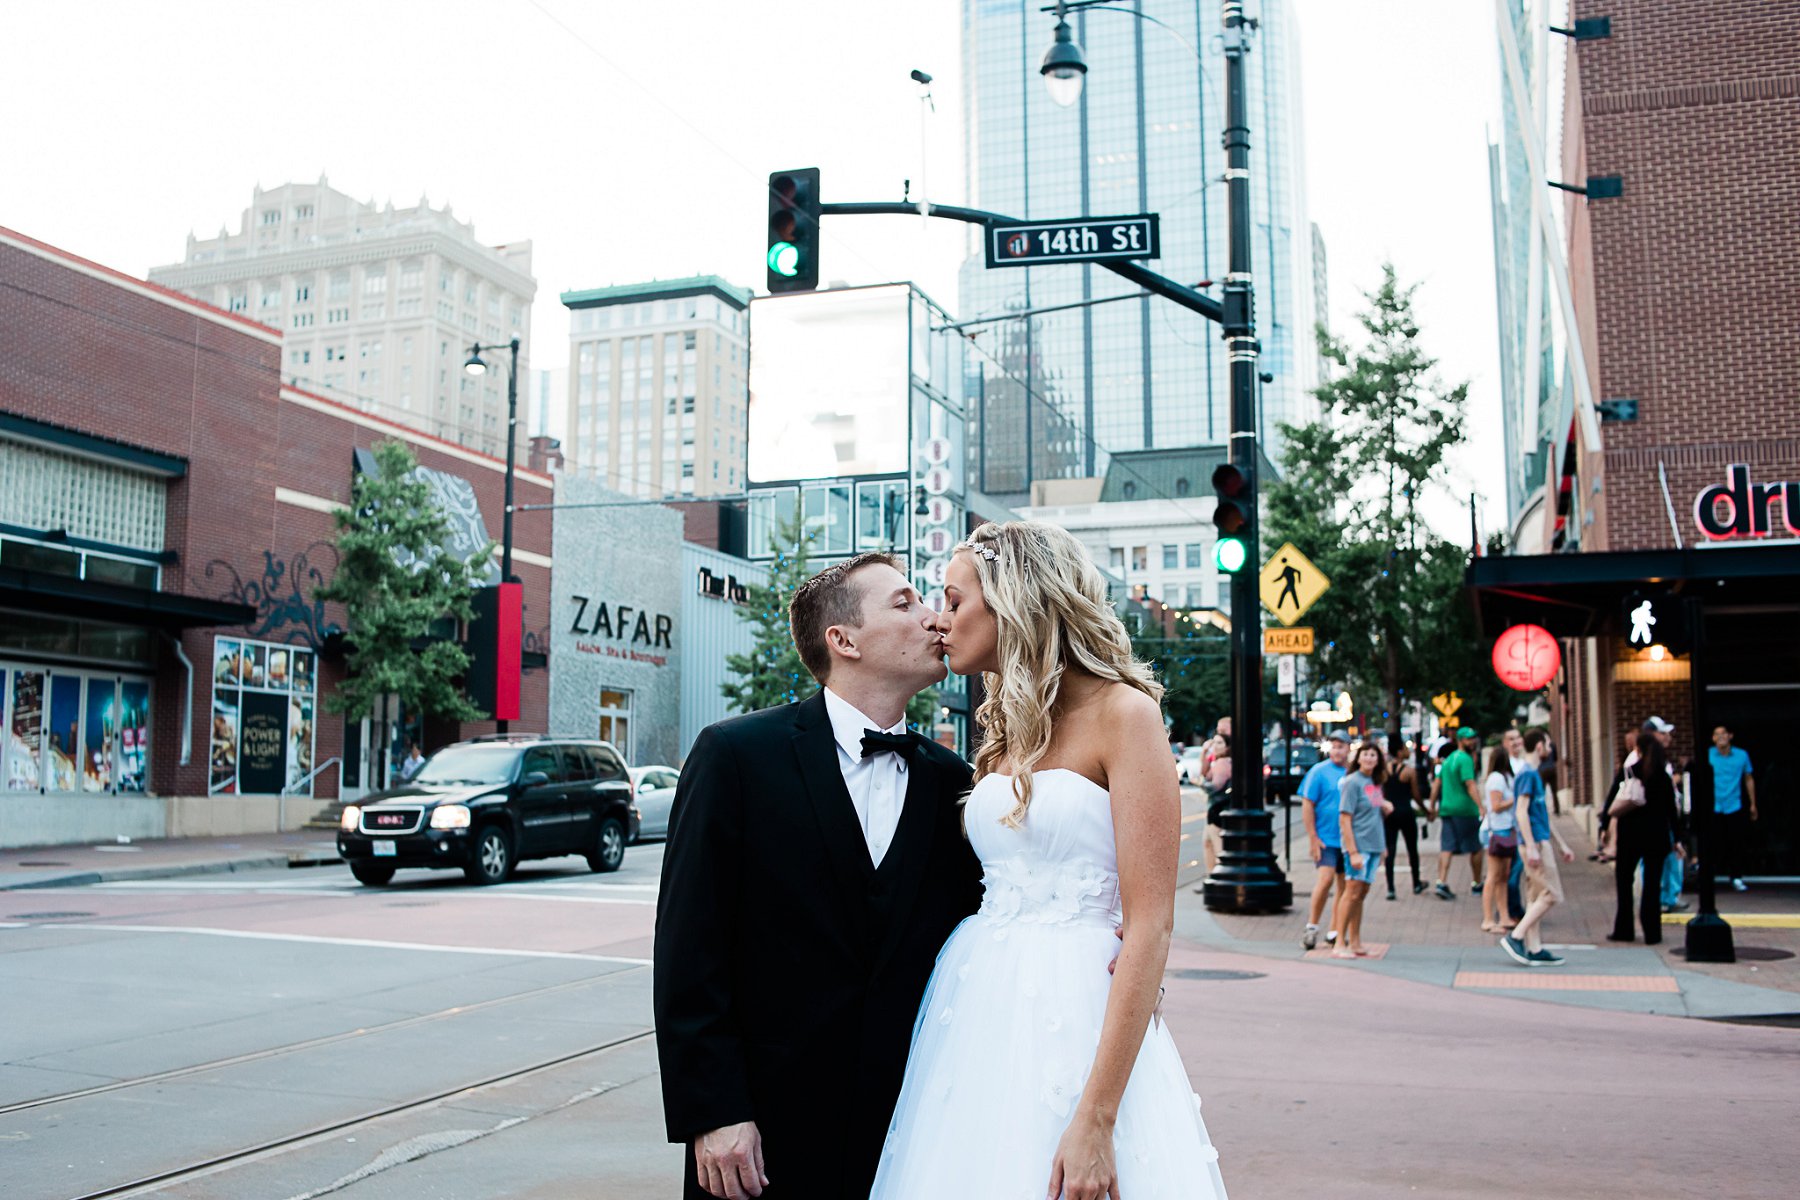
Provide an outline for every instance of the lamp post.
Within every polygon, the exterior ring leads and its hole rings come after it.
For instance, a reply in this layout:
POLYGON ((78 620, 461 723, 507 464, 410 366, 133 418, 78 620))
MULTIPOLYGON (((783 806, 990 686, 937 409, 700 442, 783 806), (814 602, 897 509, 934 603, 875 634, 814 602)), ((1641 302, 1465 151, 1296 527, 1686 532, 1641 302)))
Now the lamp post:
MULTIPOLYGON (((1274 856, 1271 816, 1263 802, 1262 655, 1257 572, 1250 570, 1260 559, 1255 515, 1258 449, 1258 342, 1255 335, 1249 182, 1249 146, 1245 62, 1255 21, 1245 15, 1242 0, 1221 0, 1225 115, 1222 140, 1225 149, 1229 246, 1228 271, 1223 282, 1220 323, 1229 365, 1230 427, 1229 464, 1240 472, 1253 514, 1241 533, 1246 563, 1231 574, 1232 807, 1223 814, 1224 851, 1201 889, 1209 908, 1240 912, 1278 911, 1292 905, 1292 888, 1274 856)), ((1062 0, 1041 10, 1057 14, 1054 40, 1040 68, 1052 101, 1066 107, 1079 99, 1088 70, 1065 17, 1072 11, 1119 11, 1163 27, 1205 64, 1198 51, 1168 24, 1138 10, 1096 0, 1062 0)))
MULTIPOLYGON (((464 369, 469 376, 479 378, 486 374, 489 365, 480 357, 483 351, 510 350, 507 396, 508 410, 505 465, 502 546, 502 583, 513 582, 512 570, 518 363, 521 340, 515 336, 507 343, 487 345, 472 344, 464 369)), ((501 733, 508 732, 508 720, 498 718, 495 729, 501 733)))

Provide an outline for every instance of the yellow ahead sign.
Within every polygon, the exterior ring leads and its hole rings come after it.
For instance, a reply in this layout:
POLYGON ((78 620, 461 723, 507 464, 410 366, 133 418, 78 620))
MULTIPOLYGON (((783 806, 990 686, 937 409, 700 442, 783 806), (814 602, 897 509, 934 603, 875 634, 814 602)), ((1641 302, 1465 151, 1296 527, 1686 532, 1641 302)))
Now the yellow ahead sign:
POLYGON ((1284 625, 1290 626, 1300 619, 1330 586, 1330 580, 1295 547, 1289 542, 1275 552, 1261 570, 1259 577, 1259 590, 1262 603, 1284 625))
POLYGON ((1314 652, 1314 630, 1310 627, 1301 626, 1289 628, 1271 628, 1263 630, 1263 646, 1265 655, 1308 655, 1314 652))
POLYGON ((1454 690, 1432 697, 1432 705, 1446 721, 1455 717, 1463 702, 1459 695, 1454 690))

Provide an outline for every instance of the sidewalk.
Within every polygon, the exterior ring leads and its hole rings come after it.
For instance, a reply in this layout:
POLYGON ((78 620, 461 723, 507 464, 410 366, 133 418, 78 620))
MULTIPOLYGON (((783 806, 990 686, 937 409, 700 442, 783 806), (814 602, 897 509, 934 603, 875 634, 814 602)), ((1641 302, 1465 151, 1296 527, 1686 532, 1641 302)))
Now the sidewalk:
POLYGON ((229 872, 278 866, 308 866, 340 862, 332 836, 312 829, 278 834, 255 834, 213 838, 160 839, 116 844, 76 845, 0 850, 0 891, 229 872))
MULTIPOLYGON (((1458 989, 1602 1009, 1730 1020, 1800 1020, 1800 890, 1766 887, 1740 894, 1722 886, 1716 908, 1733 926, 1737 963, 1688 965, 1684 957, 1685 926, 1699 906, 1697 894, 1684 895, 1690 910, 1665 916, 1660 946, 1608 943, 1615 905, 1613 866, 1587 860, 1592 847, 1580 813, 1556 817, 1557 830, 1577 855, 1574 863, 1559 863, 1566 898, 1544 921, 1545 943, 1561 947, 1567 964, 1552 968, 1520 968, 1498 948, 1497 937, 1480 931, 1481 896, 1470 894, 1467 857, 1451 865, 1450 882, 1457 899, 1445 902, 1428 890, 1415 896, 1404 846, 1396 870, 1396 900, 1387 902, 1385 884, 1378 882, 1365 904, 1364 939, 1375 955, 1355 962, 1330 959, 1323 946, 1308 954, 1300 945, 1313 876, 1303 869, 1294 871, 1295 908, 1282 915, 1246 916, 1208 912, 1189 885, 1177 899, 1177 933, 1205 945, 1273 958, 1305 960, 1326 968, 1368 971, 1458 989)), ((1436 823, 1429 849, 1421 843, 1421 870, 1428 883, 1436 881, 1436 823)))

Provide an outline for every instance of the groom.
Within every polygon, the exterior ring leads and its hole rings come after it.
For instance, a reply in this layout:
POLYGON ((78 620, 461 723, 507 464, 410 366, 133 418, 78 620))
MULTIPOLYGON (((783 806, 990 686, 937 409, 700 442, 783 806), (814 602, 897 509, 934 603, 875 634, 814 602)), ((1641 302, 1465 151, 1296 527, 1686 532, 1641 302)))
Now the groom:
POLYGON ((801 659, 823 689, 803 701, 726 720, 703 731, 690 751, 674 801, 656 921, 654 1010, 668 1137, 689 1147, 684 1198, 766 1196, 771 1200, 859 1200, 869 1194, 903 1076, 917 1009, 939 950, 953 928, 979 905, 981 868, 962 832, 959 798, 972 780, 968 765, 948 750, 905 728, 905 705, 914 694, 946 677, 935 619, 888 554, 863 554, 823 570, 800 586, 790 606, 791 631, 801 659))

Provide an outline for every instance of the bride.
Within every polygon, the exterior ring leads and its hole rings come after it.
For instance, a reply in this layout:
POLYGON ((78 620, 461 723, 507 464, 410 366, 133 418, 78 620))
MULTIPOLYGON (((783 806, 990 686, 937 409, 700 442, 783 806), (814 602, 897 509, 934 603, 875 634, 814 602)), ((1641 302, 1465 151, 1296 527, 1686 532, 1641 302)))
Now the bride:
POLYGON ((905 1076, 870 1199, 1065 1200, 1224 1200, 1223 1182, 1178 1051, 1156 1013, 1172 928, 1181 817, 1178 785, 1159 705, 1161 690, 1145 665, 1133 661, 1126 631, 1106 598, 1104 581, 1072 534, 1039 522, 983 524, 953 554, 939 624, 952 671, 983 674, 988 693, 977 715, 985 734, 963 820, 984 872, 984 900, 943 946, 921 1004, 905 1076))

